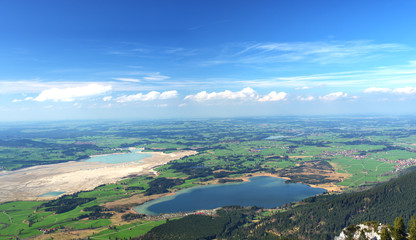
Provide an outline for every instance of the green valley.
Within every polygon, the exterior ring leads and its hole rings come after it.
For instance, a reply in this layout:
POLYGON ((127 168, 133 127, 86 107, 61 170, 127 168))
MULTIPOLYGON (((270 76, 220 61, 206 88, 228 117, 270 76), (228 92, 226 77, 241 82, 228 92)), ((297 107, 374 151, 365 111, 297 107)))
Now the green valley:
MULTIPOLYGON (((288 236, 298 238, 302 237, 319 239, 323 236, 334 237, 342 228, 361 220, 377 220, 391 222, 387 215, 408 217, 413 214, 404 209, 393 212, 379 212, 360 214, 370 209, 384 209, 389 201, 383 200, 382 204, 374 200, 382 197, 370 191, 379 192, 381 187, 377 185, 399 175, 416 164, 416 119, 408 117, 397 118, 377 117, 282 117, 276 118, 219 119, 178 121, 102 122, 56 122, 32 125, 0 125, 0 167, 6 171, 1 172, 5 177, 9 171, 27 167, 69 161, 81 161, 91 155, 124 152, 128 152, 128 148, 143 148, 145 152, 175 153, 179 151, 190 150, 198 152, 155 168, 156 175, 127 175, 120 181, 96 187, 92 190, 80 188, 78 193, 64 195, 54 200, 40 198, 36 201, 13 201, 0 204, 0 236, 10 238, 21 238, 36 237, 40 239, 56 238, 127 239, 143 235, 154 228, 148 237, 157 236, 157 231, 176 222, 170 219, 184 219, 184 225, 188 221, 185 213, 156 216, 147 216, 134 213, 132 208, 146 201, 171 194, 178 190, 195 186, 246 180, 252 176, 266 176, 283 177, 289 182, 298 182, 327 189, 328 193, 294 204, 289 204, 277 209, 234 207, 207 213, 200 223, 210 222, 210 218, 221 218, 221 225, 213 226, 211 230, 201 230, 202 237, 237 238, 250 232, 256 237, 260 236, 256 229, 263 232, 264 237, 288 236), (313 222, 304 223, 303 215, 313 216, 313 222), (354 208, 346 203, 356 196, 354 208), (218 228, 230 229, 220 233, 216 232, 218 228), (278 227, 272 226, 272 222, 279 222, 278 227), (312 225, 321 227, 315 230, 312 225)), ((396 197, 388 195, 388 200, 396 197)))

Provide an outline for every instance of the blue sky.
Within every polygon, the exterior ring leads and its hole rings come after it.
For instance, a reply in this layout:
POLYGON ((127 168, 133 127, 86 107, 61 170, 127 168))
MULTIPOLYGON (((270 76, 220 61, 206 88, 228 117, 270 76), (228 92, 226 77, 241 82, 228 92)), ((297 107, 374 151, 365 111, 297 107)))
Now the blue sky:
POLYGON ((224 117, 283 115, 374 114, 414 114, 416 99, 416 14, 416 0, 396 1, 372 0, 364 1, 302 0, 280 1, 225 1, 221 0, 177 1, 111 1, 107 0, 85 1, 38 0, 34 1, 5 0, 0 2, 0 121, 87 119, 124 119, 224 117))

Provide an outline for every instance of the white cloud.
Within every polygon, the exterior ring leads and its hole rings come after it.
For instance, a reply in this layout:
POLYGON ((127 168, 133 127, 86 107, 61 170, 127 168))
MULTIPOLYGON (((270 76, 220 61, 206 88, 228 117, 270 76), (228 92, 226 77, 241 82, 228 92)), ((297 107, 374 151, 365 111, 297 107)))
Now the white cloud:
POLYGON ((295 90, 305 90, 313 88, 308 86, 303 86, 301 87, 296 87, 295 90))
POLYGON ((76 99, 80 99, 94 96, 103 94, 111 90, 113 86, 107 85, 93 84, 89 84, 89 85, 77 87, 65 88, 52 88, 42 91, 37 97, 32 100, 42 102, 50 100, 57 102, 60 101, 66 102, 75 101, 76 99))
POLYGON ((162 75, 158 72, 155 73, 145 77, 143 77, 143 79, 151 81, 159 81, 166 80, 170 78, 169 76, 162 75))
POLYGON ((178 93, 176 90, 172 90, 174 91, 166 91, 162 93, 161 93, 159 98, 165 100, 163 99, 168 99, 177 97, 178 93))
POLYGON ((285 100, 287 95, 286 93, 282 92, 277 93, 276 91, 273 91, 268 94, 264 96, 260 96, 256 91, 249 87, 247 87, 242 90, 237 92, 233 92, 228 90, 221 92, 213 92, 209 93, 205 91, 200 92, 194 95, 189 95, 185 97, 185 100, 191 100, 195 101, 200 102, 215 100, 230 100, 251 101, 258 101, 262 102, 271 101, 276 101, 285 100))
POLYGON ((320 96, 319 99, 326 101, 334 101, 341 98, 345 98, 349 96, 348 95, 347 93, 339 92, 333 92, 335 93, 331 93, 324 96, 320 96))
POLYGON ((311 101, 315 100, 315 97, 313 96, 301 97, 303 96, 297 96, 297 99, 301 101, 311 101))
POLYGON ((154 91, 152 91, 147 94, 138 93, 134 95, 125 95, 117 98, 116 102, 124 102, 141 101, 146 101, 155 100, 160 96, 160 92, 154 91))
POLYGON ((33 97, 27 97, 23 99, 15 99, 12 101, 13 103, 25 101, 33 100, 33 97))
POLYGON ((232 92, 228 90, 221 92, 214 92, 208 93, 205 91, 200 92, 194 95, 189 95, 185 97, 185 100, 192 100, 200 102, 204 101, 215 100, 250 100, 255 99, 257 98, 257 94, 254 90, 249 87, 248 87, 238 92, 232 92))
POLYGON ((146 94, 140 93, 139 93, 132 95, 124 95, 116 99, 116 102, 122 103, 126 102, 143 101, 163 100, 174 98, 178 95, 178 92, 175 90, 171 91, 166 91, 162 93, 156 91, 152 91, 146 94))
POLYGON ((140 79, 132 78, 112 78, 115 80, 126 82, 140 82, 140 79))
POLYGON ((405 94, 416 94, 416 88, 414 87, 406 86, 408 87, 398 88, 393 88, 395 89, 387 88, 382 88, 372 87, 368 88, 363 91, 365 93, 386 93, 405 94))
POLYGON ((103 97, 103 101, 108 102, 106 101, 111 101, 112 97, 113 96, 105 96, 107 97, 103 97))
POLYGON ((258 99, 258 101, 262 102, 273 101, 277 101, 286 100, 287 94, 288 93, 282 92, 277 93, 276 91, 273 91, 269 93, 269 94, 258 99))
POLYGON ((405 87, 403 88, 397 88, 393 89, 394 94, 395 93, 402 94, 416 94, 416 88, 414 87, 405 87))
POLYGON ((392 91, 392 89, 388 88, 383 88, 371 87, 366 89, 362 92, 367 93, 387 93, 392 91))
POLYGON ((152 81, 161 81, 165 80, 170 79, 170 77, 165 75, 161 75, 159 72, 151 73, 143 73, 135 72, 135 74, 142 74, 146 76, 140 77, 143 79, 133 78, 112 78, 115 80, 126 82, 142 82, 142 80, 152 81))
POLYGON ((82 104, 81 104, 77 102, 73 104, 74 107, 79 109, 82 108, 82 104))

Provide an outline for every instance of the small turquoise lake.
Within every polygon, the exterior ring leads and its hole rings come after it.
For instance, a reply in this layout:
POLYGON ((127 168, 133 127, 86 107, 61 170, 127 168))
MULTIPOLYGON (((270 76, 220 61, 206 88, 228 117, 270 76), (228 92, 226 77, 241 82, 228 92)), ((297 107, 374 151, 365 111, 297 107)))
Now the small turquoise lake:
POLYGON ((136 149, 134 150, 133 150, 129 153, 111 154, 91 157, 90 159, 84 160, 84 162, 98 162, 114 164, 120 163, 131 162, 138 162, 141 160, 152 156, 152 154, 148 153, 142 153, 140 149, 136 149))
POLYGON ((55 197, 60 196, 60 195, 65 193, 66 192, 57 191, 53 191, 55 192, 50 192, 37 196, 40 197, 55 197))
POLYGON ((264 139, 266 140, 270 140, 277 139, 286 138, 287 136, 280 135, 278 136, 270 136, 264 139))
POLYGON ((250 178, 249 182, 234 183, 228 184, 219 184, 196 187, 178 191, 174 196, 168 196, 153 200, 133 208, 136 212, 151 215, 157 215, 163 213, 188 212, 203 209, 214 209, 220 207, 233 205, 248 206, 255 206, 269 208, 278 207, 290 202, 299 201, 318 194, 324 193, 327 190, 319 188, 313 188, 307 185, 299 183, 285 183, 286 179, 262 176, 250 178))

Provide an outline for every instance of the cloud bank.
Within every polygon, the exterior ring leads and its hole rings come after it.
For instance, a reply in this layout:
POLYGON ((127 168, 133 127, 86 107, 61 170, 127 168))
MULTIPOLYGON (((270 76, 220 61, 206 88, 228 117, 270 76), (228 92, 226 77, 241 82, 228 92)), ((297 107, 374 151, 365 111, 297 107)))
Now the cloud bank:
POLYGON ((386 93, 405 94, 416 94, 416 88, 408 86, 409 87, 397 88, 382 88, 372 87, 368 88, 363 91, 365 93, 386 93))
POLYGON ((51 88, 43 91, 35 98, 32 99, 35 101, 42 102, 46 101, 63 102, 69 102, 84 98, 100 95, 112 90, 112 86, 108 85, 90 84, 85 86, 65 88, 51 88))
POLYGON ((315 97, 313 96, 307 96, 305 97, 301 96, 297 96, 297 99, 301 101, 311 101, 315 100, 315 97))
POLYGON ((120 97, 116 98, 116 102, 123 103, 127 102, 144 101, 163 100, 169 99, 177 97, 178 93, 176 90, 172 90, 174 91, 166 91, 161 93, 156 91, 152 91, 146 94, 140 93, 139 93, 132 95, 124 95, 120 97))
POLYGON ((242 90, 237 92, 233 92, 228 90, 221 92, 213 92, 209 93, 205 91, 200 92, 194 95, 189 95, 185 97, 185 100, 190 100, 198 102, 201 102, 217 100, 230 100, 251 101, 268 102, 273 101, 277 101, 286 100, 287 93, 283 92, 279 92, 273 91, 268 94, 264 96, 260 96, 256 91, 249 87, 247 87, 242 90))
POLYGON ((272 91, 267 95, 258 99, 259 102, 263 102, 278 101, 285 100, 287 96, 287 93, 283 92, 281 92, 277 93, 276 91, 272 91))
POLYGON ((343 92, 333 92, 335 93, 326 94, 328 95, 321 96, 318 98, 324 101, 334 101, 339 99, 348 97, 348 94, 343 92))

